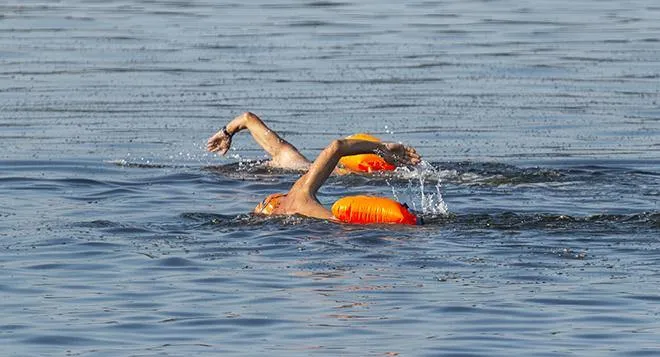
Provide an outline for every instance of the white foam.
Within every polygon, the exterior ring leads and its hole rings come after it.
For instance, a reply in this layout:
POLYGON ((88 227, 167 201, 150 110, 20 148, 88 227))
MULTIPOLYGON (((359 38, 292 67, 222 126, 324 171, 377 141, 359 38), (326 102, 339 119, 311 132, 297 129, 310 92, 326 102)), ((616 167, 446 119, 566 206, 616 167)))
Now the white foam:
POLYGON ((405 189, 400 192, 389 181, 388 184, 392 190, 393 195, 396 200, 409 204, 413 210, 420 212, 424 215, 446 215, 448 212, 448 208, 442 197, 441 189, 442 187, 442 179, 448 176, 456 176, 455 172, 437 169, 427 162, 422 160, 417 166, 410 168, 404 167, 400 167, 396 169, 397 174, 408 179, 408 183, 405 189))

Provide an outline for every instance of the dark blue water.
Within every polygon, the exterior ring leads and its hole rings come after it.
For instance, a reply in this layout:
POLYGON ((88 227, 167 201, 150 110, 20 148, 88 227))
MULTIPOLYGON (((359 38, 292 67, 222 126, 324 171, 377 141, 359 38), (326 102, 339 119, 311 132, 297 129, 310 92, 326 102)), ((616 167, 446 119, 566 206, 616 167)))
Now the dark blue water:
POLYGON ((302 355, 345 356, 660 356, 660 7, 653 1, 418 1, 401 4, 372 1, 327 2, 103 1, 9 1, 0 5, 0 345, 3 356, 69 355, 74 356, 302 355), (370 193, 402 199, 424 214, 427 224, 419 227, 351 226, 298 217, 264 219, 248 214, 267 194, 287 190, 300 173, 268 170, 253 162, 266 158, 247 135, 238 135, 227 159, 203 152, 206 138, 245 109, 255 112, 311 158, 333 139, 361 131, 414 145, 426 160, 420 169, 376 177, 348 176, 331 178, 319 194, 327 205, 347 194, 370 193))

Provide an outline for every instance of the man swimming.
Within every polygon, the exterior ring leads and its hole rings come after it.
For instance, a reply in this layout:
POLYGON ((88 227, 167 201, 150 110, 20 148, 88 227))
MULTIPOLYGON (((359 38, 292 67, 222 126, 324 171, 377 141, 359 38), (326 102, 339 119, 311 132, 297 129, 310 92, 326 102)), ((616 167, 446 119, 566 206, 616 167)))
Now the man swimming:
MULTIPOLYGON (((248 130, 256 142, 270 155, 271 159, 265 163, 268 167, 298 170, 307 170, 313 163, 300 153, 297 148, 279 136, 277 132, 268 127, 258 116, 250 112, 246 112, 236 117, 215 134, 208 139, 207 150, 223 155, 228 151, 231 146, 233 136, 242 130, 248 130)), ((379 157, 373 154, 350 157, 344 157, 340 162, 340 168, 334 173, 343 174, 354 172, 370 172, 394 170, 395 166, 389 164, 379 157)), ((380 142, 380 140, 370 135, 364 134, 356 134, 346 138, 380 142)))
POLYGON ((290 215, 299 214, 305 216, 335 221, 339 220, 333 213, 319 202, 316 196, 319 189, 333 172, 340 159, 346 156, 364 154, 376 154, 384 159, 388 163, 399 166, 408 165, 414 165, 420 162, 420 157, 414 149, 398 143, 387 143, 350 139, 334 140, 321 152, 314 162, 310 162, 294 147, 268 128, 257 116, 251 113, 244 113, 234 119, 225 127, 209 139, 207 145, 207 150, 224 155, 230 147, 232 136, 240 130, 248 129, 255 139, 271 156, 270 166, 293 169, 309 169, 306 173, 296 181, 287 193, 273 194, 269 196, 255 208, 254 212, 258 214, 273 215, 290 215))
POLYGON ((248 130, 256 142, 269 154, 271 158, 266 164, 270 167, 299 170, 306 170, 311 166, 312 162, 303 156, 296 147, 292 145, 282 138, 274 131, 269 128, 258 116, 250 112, 246 112, 236 117, 219 131, 208 139, 207 146, 207 150, 213 152, 223 155, 231 148, 232 136, 243 130, 248 130))

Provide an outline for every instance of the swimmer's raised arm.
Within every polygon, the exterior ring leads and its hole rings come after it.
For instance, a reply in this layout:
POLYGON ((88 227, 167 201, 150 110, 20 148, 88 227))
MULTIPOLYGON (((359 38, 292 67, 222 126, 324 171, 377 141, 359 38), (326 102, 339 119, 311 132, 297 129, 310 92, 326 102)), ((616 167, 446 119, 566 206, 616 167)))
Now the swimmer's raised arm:
POLYGON ((388 163, 399 166, 406 165, 414 165, 420 162, 421 158, 413 148, 405 146, 403 144, 387 142, 385 143, 360 140, 345 139, 343 140, 335 140, 323 150, 312 164, 308 172, 304 175, 295 183, 290 192, 300 191, 312 196, 315 196, 318 190, 324 183, 333 171, 341 157, 360 154, 374 153, 384 158, 388 163))
POLYGON ((270 164, 276 167, 297 169, 308 167, 310 163, 295 147, 279 136, 276 132, 271 129, 256 115, 250 112, 246 112, 236 117, 232 120, 222 129, 208 139, 207 144, 207 150, 213 152, 223 155, 228 151, 231 145, 233 135, 243 130, 248 130, 254 139, 272 158, 270 164))

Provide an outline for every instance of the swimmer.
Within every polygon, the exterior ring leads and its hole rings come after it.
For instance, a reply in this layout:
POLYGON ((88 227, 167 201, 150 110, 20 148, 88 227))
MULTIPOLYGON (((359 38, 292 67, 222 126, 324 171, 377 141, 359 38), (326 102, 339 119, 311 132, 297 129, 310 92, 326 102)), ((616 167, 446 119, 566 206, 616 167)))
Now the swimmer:
POLYGON ((318 191, 335 169, 341 158, 349 156, 367 154, 377 155, 387 163, 394 166, 415 165, 422 159, 413 148, 397 143, 352 139, 334 140, 321 152, 314 162, 310 162, 294 147, 269 128, 255 115, 248 112, 235 118, 208 140, 207 150, 224 155, 230 147, 232 136, 243 129, 248 129, 254 138, 271 156, 270 166, 282 168, 308 170, 293 185, 287 193, 271 194, 255 208, 254 213, 265 215, 300 215, 327 220, 354 223, 395 223, 416 224, 416 217, 405 206, 389 199, 366 196, 359 197, 366 212, 358 212, 361 216, 354 219, 345 214, 346 206, 340 208, 337 214, 332 213, 340 200, 333 207, 332 211, 323 206, 316 197, 318 191), (394 218, 383 217, 388 215, 393 212, 394 218), (384 205, 378 207, 379 202, 384 205), (386 211, 384 216, 381 211, 386 211))
MULTIPOLYGON (((296 181, 287 193, 279 193, 270 195, 255 208, 254 212, 258 214, 271 215, 293 215, 297 214, 309 217, 335 221, 341 220, 319 202, 316 196, 317 192, 331 174, 342 157, 352 155, 372 153, 379 155, 388 163, 399 166, 406 165, 414 165, 420 162, 420 157, 415 150, 398 143, 384 143, 351 139, 333 140, 319 155, 305 174, 296 181)), ((364 221, 359 223, 399 223, 378 220, 374 221, 364 221)))
POLYGON ((233 134, 234 135, 243 130, 248 130, 256 142, 269 154, 271 158, 266 164, 271 167, 298 170, 306 170, 311 166, 311 162, 299 152, 297 148, 279 136, 278 133, 269 128, 258 116, 250 112, 246 112, 236 117, 219 131, 208 139, 207 146, 207 150, 224 156, 231 146, 233 134))
MULTIPOLYGON (((308 170, 313 163, 299 152, 297 148, 278 135, 278 133, 269 128, 258 116, 250 112, 246 112, 236 117, 215 134, 208 139, 207 150, 224 156, 231 146, 233 136, 242 130, 248 130, 256 142, 272 157, 265 165, 275 168, 298 170, 308 170)), ((378 156, 369 154, 360 156, 346 157, 340 161, 341 168, 334 173, 343 174, 353 172, 367 172, 389 170, 393 170, 395 166, 390 165, 378 156)), ((380 141, 376 138, 365 134, 357 134, 347 138, 352 138, 373 141, 380 141)))

